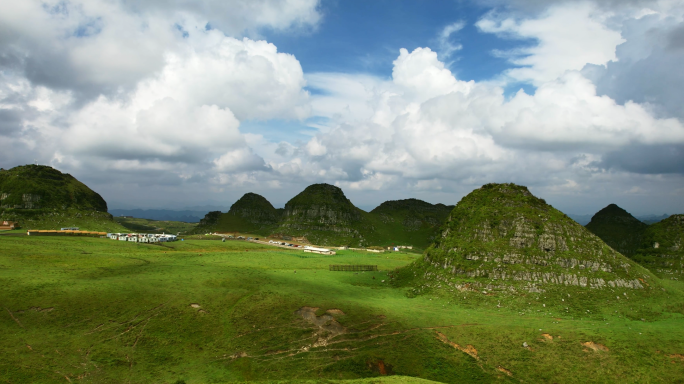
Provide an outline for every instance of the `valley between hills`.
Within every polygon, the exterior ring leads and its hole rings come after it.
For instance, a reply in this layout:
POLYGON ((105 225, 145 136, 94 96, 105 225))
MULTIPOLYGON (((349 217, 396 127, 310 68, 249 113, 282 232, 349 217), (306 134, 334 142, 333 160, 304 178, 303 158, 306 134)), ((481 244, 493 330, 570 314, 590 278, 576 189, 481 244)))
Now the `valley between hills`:
POLYGON ((314 183, 279 210, 259 194, 247 193, 227 213, 211 212, 182 241, 154 244, 123 242, 95 237, 61 236, 24 236, 25 229, 77 225, 90 230, 126 231, 106 210, 106 201, 75 178, 48 167, 30 165, 0 172, 1 220, 18 220, 24 229, 0 233, 1 339, 0 380, 7 382, 160 383, 288 382, 415 383, 431 381, 449 383, 518 382, 599 383, 683 382, 684 372, 684 283, 682 277, 684 215, 676 215, 647 226, 614 204, 599 211, 585 228, 520 185, 487 183, 451 206, 411 199, 386 202, 368 213, 355 207, 336 186, 314 183), (200 235, 209 232, 236 232, 276 238, 297 238, 303 243, 357 248, 337 250, 335 255, 320 255, 245 241, 216 241, 200 235), (331 272, 329 265, 377 265, 377 272, 331 272), (413 244, 415 250, 368 252, 363 248, 413 244))

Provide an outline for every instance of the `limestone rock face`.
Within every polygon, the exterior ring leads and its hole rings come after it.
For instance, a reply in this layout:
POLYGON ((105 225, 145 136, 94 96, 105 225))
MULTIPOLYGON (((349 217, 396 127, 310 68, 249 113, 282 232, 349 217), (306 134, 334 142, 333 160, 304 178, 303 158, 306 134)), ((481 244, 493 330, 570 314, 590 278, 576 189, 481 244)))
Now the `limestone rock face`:
POLYGON ((526 187, 510 184, 488 184, 464 197, 454 208, 442 229, 441 235, 425 253, 423 260, 409 266, 417 277, 421 273, 425 278, 440 279, 447 285, 456 286, 458 279, 468 279, 470 286, 476 285, 489 286, 493 284, 513 286, 532 292, 542 291, 549 286, 572 286, 599 289, 611 287, 642 289, 646 284, 644 278, 651 276, 648 272, 607 245, 599 238, 561 212, 531 194, 526 187))
POLYGON ((586 225, 586 228, 599 237, 614 249, 624 255, 629 257, 633 256, 641 244, 643 235, 648 225, 640 221, 623 209, 614 204, 610 204, 595 214, 592 218, 590 223, 586 225))
POLYGON ((640 248, 637 250, 634 259, 649 269, 661 278, 667 278, 681 280, 684 276, 684 214, 677 214, 671 216, 666 219, 651 225, 644 231, 640 248))

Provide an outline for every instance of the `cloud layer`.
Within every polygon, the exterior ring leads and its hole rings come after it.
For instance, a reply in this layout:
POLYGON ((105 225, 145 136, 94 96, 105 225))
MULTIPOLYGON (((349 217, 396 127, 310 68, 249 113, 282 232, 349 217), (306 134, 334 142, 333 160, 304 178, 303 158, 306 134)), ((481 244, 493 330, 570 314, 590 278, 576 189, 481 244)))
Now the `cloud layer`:
POLYGON ((202 3, 159 0, 137 5, 118 1, 19 2, 0 15, 0 162, 9 166, 38 161, 78 174, 107 190, 103 195, 118 202, 131 198, 123 191, 136 191, 133 205, 167 204, 195 195, 204 201, 223 200, 226 193, 275 190, 294 192, 313 182, 333 182, 362 197, 366 191, 386 190, 385 196, 453 199, 488 181, 512 181, 530 185, 543 193, 580 201, 582 196, 640 195, 645 193, 673 196, 684 190, 684 117, 682 113, 684 78, 677 68, 684 58, 684 8, 668 1, 623 3, 561 2, 528 8, 496 8, 484 14, 476 24, 479 31, 509 41, 525 42, 522 48, 490 52, 509 61, 512 67, 486 82, 459 80, 444 62, 468 42, 457 36, 466 24, 460 19, 436 34, 437 46, 397 51, 390 78, 344 73, 305 73, 296 57, 259 38, 259 30, 314 31, 323 20, 316 0, 211 1, 202 3), (282 141, 240 131, 244 121, 295 121, 314 133, 309 139, 282 141), (509 91, 524 84, 532 85, 533 91, 509 91))

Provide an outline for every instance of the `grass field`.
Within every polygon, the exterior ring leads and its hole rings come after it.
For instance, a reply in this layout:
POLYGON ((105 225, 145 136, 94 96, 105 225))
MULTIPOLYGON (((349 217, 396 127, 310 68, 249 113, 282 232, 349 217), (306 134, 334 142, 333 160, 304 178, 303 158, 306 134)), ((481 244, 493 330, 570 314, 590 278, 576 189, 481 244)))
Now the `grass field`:
POLYGON ((473 293, 447 298, 390 286, 387 274, 421 256, 414 254, 341 251, 332 257, 238 241, 188 240, 157 245, 132 243, 93 238, 0 236, 0 383, 216 383, 242 381, 303 381, 352 380, 356 383, 424 382, 414 378, 453 383, 487 382, 566 383, 684 383, 684 318, 681 298, 683 283, 663 280, 666 300, 652 303, 624 297, 621 302, 592 307, 585 317, 561 313, 539 296, 531 293, 526 311, 494 296, 473 293), (377 264, 379 272, 329 272, 328 264, 377 264), (649 316, 643 320, 634 314, 649 304, 649 316))
POLYGON ((156 220, 137 218, 114 217, 114 220, 128 230, 133 232, 148 233, 169 233, 173 234, 180 233, 187 233, 193 230, 197 225, 197 223, 188 223, 176 221, 156 220))

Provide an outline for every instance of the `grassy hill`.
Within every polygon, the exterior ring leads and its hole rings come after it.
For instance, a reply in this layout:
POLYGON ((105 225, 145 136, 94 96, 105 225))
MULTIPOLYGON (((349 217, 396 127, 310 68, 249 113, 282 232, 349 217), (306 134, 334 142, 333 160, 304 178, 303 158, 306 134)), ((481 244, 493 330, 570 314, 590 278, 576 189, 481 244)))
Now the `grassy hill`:
POLYGON ((684 215, 683 214, 673 215, 662 221, 652 224, 644 231, 640 248, 635 253, 634 259, 649 269, 661 278, 680 279, 684 278, 684 215))
POLYGON ((122 231, 126 229, 116 223, 107 211, 107 205, 102 197, 72 176, 61 172, 48 166, 36 165, 17 166, 9 170, 0 169, 0 219, 16 221, 25 229, 59 229, 60 227, 75 226, 85 230, 108 231, 122 231))
POLYGON ((210 212, 199 224, 195 230, 197 234, 211 231, 251 233, 265 236, 306 238, 310 243, 337 246, 373 246, 410 245, 420 249, 426 248, 433 240, 439 228, 453 207, 440 204, 432 204, 416 199, 410 199, 385 202, 370 212, 366 212, 354 206, 340 188, 327 184, 313 184, 288 202, 284 209, 276 209, 262 196, 252 193, 246 194, 232 206, 228 213, 210 212))
POLYGON ((209 212, 200 222, 194 230, 195 233, 202 233, 218 231, 221 232, 245 232, 265 235, 271 232, 276 226, 282 214, 282 210, 275 209, 269 201, 262 196, 254 193, 246 193, 235 203, 231 207, 228 213, 222 213, 218 211, 209 212))
POLYGON ((562 299, 543 293, 527 293, 523 309, 503 291, 465 291, 449 296, 438 290, 409 298, 410 288, 389 285, 387 275, 417 260, 417 255, 399 253, 383 254, 343 251, 333 256, 317 255, 240 241, 186 241, 156 245, 124 242, 95 238, 4 236, 0 240, 0 334, 0 382, 19 383, 151 383, 308 382, 395 383, 433 381, 447 383, 609 383, 680 382, 684 374, 683 282, 665 280, 657 286, 662 295, 642 299, 635 289, 624 289, 598 301, 584 300, 580 291, 562 299), (329 272, 328 264, 377 264, 379 272, 329 272))
POLYGON ((648 225, 640 221, 623 209, 614 204, 610 204, 595 214, 586 226, 586 228, 599 237, 614 249, 626 256, 632 257, 640 247, 642 242, 642 238, 648 225))
POLYGON ((454 207, 441 204, 432 204, 416 199, 404 199, 406 200, 386 201, 371 211, 368 216, 375 223, 376 233, 370 236, 369 240, 381 246, 398 245, 411 245, 420 249, 425 249, 434 241, 439 229, 454 207))
POLYGON ((313 184, 287 202, 281 219, 273 233, 290 236, 305 237, 312 243, 319 244, 360 246, 368 245, 365 237, 374 230, 371 224, 367 219, 365 212, 354 206, 339 187, 327 184, 313 184))
POLYGON ((396 285, 411 287, 409 295, 420 295, 436 292, 462 301, 473 295, 487 303, 488 292, 505 297, 507 305, 516 306, 522 311, 528 310, 530 296, 547 298, 549 311, 580 316, 587 306, 594 306, 592 310, 599 310, 600 306, 621 303, 625 295, 648 300, 663 296, 657 278, 647 270, 614 250, 586 229, 564 214, 533 195, 524 187, 512 184, 488 184, 464 197, 454 208, 442 230, 442 234, 426 252, 422 259, 401 270, 394 280, 396 285))

